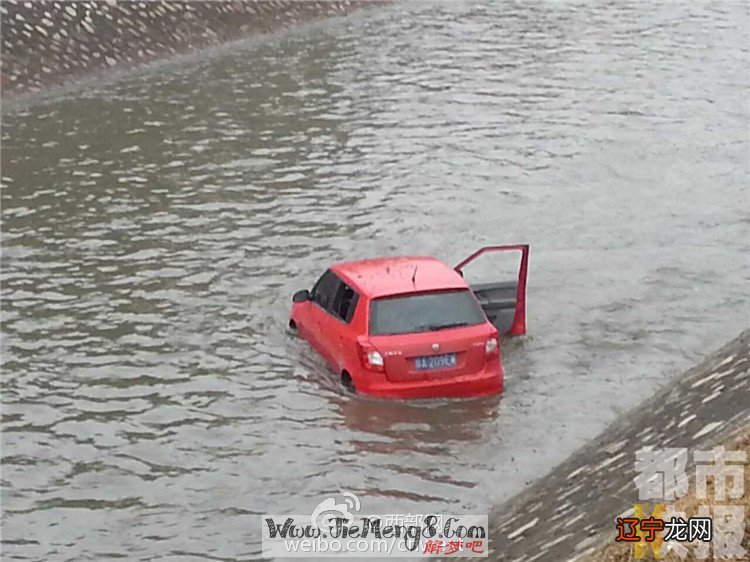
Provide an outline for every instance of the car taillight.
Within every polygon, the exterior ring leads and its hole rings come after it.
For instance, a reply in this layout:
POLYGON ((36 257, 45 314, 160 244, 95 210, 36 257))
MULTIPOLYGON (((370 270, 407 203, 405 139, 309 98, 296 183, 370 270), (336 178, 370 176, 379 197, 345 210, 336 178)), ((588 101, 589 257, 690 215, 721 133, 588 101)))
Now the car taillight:
POLYGON ((384 367, 384 361, 382 355, 377 351, 370 351, 367 355, 367 359, 370 366, 375 367, 384 367))
POLYGON ((485 344, 485 350, 487 358, 497 356, 499 353, 499 344, 498 340, 497 335, 494 335, 488 339, 485 344))
POLYGON ((358 345, 360 358, 363 365, 368 370, 376 372, 384 372, 384 360, 382 356, 373 346, 368 343, 359 342, 358 345))

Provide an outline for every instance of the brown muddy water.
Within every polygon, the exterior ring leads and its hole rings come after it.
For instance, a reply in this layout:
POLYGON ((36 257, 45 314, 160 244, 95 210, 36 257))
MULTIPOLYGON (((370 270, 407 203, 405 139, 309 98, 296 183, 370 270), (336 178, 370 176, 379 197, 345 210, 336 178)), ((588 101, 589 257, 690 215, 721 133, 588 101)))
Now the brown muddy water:
POLYGON ((355 491, 367 512, 481 512, 514 495, 668 380, 747 326, 750 263, 748 8, 741 3, 494 4, 413 2, 367 12, 165 64, 56 96, 5 103, 2 118, 2 454, 3 553, 8 559, 75 560, 121 555, 129 559, 248 559, 260 553, 258 513, 307 513, 331 492, 355 491), (530 242, 529 336, 503 344, 507 388, 502 397, 464 401, 386 402, 345 395, 317 357, 285 331, 292 291, 309 286, 327 265, 337 260, 389 254, 427 253, 455 262, 481 244, 530 242))

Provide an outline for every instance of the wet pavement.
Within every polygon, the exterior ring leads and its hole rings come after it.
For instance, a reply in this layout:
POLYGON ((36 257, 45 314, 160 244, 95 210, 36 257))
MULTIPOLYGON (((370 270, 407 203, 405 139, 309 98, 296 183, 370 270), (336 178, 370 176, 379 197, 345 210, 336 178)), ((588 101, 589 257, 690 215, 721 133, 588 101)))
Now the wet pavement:
POLYGON ((356 491, 368 512, 482 512, 518 493, 666 382, 747 327, 750 232, 748 216, 748 13, 740 3, 681 5, 674 3, 599 5, 413 3, 384 8, 156 66, 52 97, 2 104, 3 556, 43 560, 97 558, 125 553, 130 558, 247 559, 260 553, 258 513, 306 513, 332 492, 356 491), (285 331, 291 293, 313 282, 332 261, 390 254, 427 253, 454 263, 482 244, 531 243, 527 338, 503 342, 507 389, 501 397, 466 401, 386 402, 345 395, 317 357, 285 331))

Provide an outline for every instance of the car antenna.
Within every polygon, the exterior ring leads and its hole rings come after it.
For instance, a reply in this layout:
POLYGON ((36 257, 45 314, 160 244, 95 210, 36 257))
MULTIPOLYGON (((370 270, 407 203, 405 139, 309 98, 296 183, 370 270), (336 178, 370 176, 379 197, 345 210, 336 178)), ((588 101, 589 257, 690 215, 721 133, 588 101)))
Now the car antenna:
POLYGON ((415 265, 415 266, 411 281, 412 281, 413 286, 416 288, 416 283, 415 285, 417 269, 418 266, 415 265))

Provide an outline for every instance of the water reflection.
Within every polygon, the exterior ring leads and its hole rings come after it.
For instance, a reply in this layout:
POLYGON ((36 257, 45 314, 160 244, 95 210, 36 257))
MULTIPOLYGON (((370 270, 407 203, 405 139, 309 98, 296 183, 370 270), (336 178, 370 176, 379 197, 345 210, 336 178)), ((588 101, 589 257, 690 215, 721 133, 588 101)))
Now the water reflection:
MULTIPOLYGON (((374 435, 370 440, 356 438, 351 441, 359 453, 397 454, 417 451, 429 454, 449 454, 452 447, 456 442, 467 442, 481 445, 488 432, 493 431, 493 421, 497 418, 500 398, 471 399, 433 403, 429 402, 406 402, 363 399, 349 400, 345 399, 338 402, 346 427, 353 431, 374 435)), ((499 435, 493 435, 492 439, 499 439, 499 435)))

